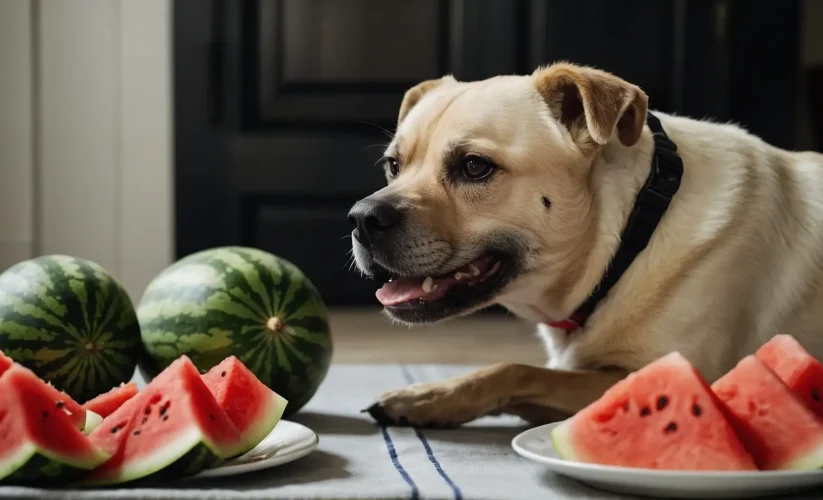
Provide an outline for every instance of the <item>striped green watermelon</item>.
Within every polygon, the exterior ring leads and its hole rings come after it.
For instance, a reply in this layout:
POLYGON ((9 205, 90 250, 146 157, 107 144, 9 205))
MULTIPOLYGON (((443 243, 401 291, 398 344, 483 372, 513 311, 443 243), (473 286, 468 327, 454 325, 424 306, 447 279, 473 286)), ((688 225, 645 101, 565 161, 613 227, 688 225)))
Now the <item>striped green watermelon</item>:
POLYGON ((233 354, 262 382, 289 401, 287 415, 296 411, 309 401, 326 375, 332 354, 332 342, 325 303, 315 287, 299 269, 289 262, 264 251, 242 247, 222 247, 199 252, 183 258, 159 274, 149 285, 138 307, 138 315, 146 357, 140 361, 140 368, 147 380, 156 375, 181 355, 187 355, 201 372, 206 372, 233 354))
POLYGON ((0 350, 76 400, 86 401, 132 378, 140 352, 140 333, 135 310, 127 294, 117 281, 98 264, 84 259, 61 255, 48 255, 20 262, 0 275, 0 350))

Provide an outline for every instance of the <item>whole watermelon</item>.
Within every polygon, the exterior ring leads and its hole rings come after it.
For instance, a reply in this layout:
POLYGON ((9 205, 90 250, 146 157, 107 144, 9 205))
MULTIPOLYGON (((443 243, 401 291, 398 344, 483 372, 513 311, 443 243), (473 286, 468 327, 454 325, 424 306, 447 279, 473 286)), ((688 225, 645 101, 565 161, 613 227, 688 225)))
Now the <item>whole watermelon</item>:
POLYGON ((286 414, 292 414, 309 401, 327 374, 332 354, 332 342, 325 303, 311 281, 292 263, 264 251, 243 247, 220 247, 192 254, 180 260, 155 277, 146 290, 137 310, 145 353, 140 362, 141 372, 148 381, 181 355, 186 354, 201 372, 205 372, 231 355, 236 356, 265 384, 289 401, 286 414))
POLYGON ((79 402, 84 402, 132 378, 140 353, 140 331, 133 304, 120 284, 101 266, 88 260, 62 255, 47 255, 18 263, 0 275, 0 350, 79 402))

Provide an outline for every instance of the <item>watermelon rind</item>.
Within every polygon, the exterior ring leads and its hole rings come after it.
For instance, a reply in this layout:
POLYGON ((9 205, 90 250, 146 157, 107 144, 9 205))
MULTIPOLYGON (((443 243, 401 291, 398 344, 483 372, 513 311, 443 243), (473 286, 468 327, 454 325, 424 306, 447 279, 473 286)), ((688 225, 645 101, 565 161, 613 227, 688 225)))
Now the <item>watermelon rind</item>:
POLYGON ((185 257, 164 270, 149 283, 137 307, 144 352, 138 365, 145 380, 150 380, 181 355, 188 355, 201 373, 205 373, 233 354, 264 384, 290 401, 284 415, 296 412, 311 399, 328 372, 332 355, 332 342, 327 308, 319 292, 297 266, 268 252, 252 248, 231 246, 204 250, 185 257))
POLYGON ((86 409, 86 418, 83 430, 84 434, 89 434, 95 430, 100 423, 102 423, 103 419, 101 416, 94 412, 86 409))
POLYGON ((37 448, 32 442, 25 442, 14 452, 4 460, 0 461, 0 481, 3 481, 8 478, 28 462, 31 457, 37 453, 37 448))
POLYGON ((259 416, 258 423, 255 427, 249 429, 243 434, 247 437, 241 446, 239 454, 243 454, 253 449, 269 435, 280 421, 288 404, 288 400, 273 392, 272 403, 269 407, 268 411, 259 416))
POLYGON ((28 483, 43 478, 56 478, 62 481, 68 481, 79 478, 105 462, 110 456, 99 450, 95 449, 84 455, 70 458, 65 456, 59 456, 39 447, 30 441, 24 441, 9 458, 0 463, 0 482, 14 484, 28 483))
POLYGON ((142 478, 158 472, 176 463, 201 444, 210 450, 215 456, 219 456, 216 448, 207 443, 200 431, 195 426, 188 431, 182 432, 174 439, 155 449, 152 455, 142 460, 134 460, 122 468, 122 478, 127 481, 138 478, 142 478))
POLYGON ((576 461, 576 457, 569 439, 568 428, 570 424, 568 420, 556 426, 551 432, 552 443, 555 451, 561 459, 576 461))
POLYGON ((37 257, 16 264, 0 274, 0 348, 8 357, 32 370, 42 379, 49 382, 76 401, 85 401, 132 378, 141 349, 139 325, 134 307, 126 291, 113 276, 97 263, 81 258, 57 254, 37 257))
POLYGON ((823 469, 823 446, 817 446, 814 450, 792 462, 785 468, 793 470, 818 470, 823 469))
POLYGON ((85 479, 82 484, 97 486, 116 484, 140 480, 148 481, 163 478, 178 478, 184 475, 191 475, 222 463, 224 459, 214 446, 208 442, 197 427, 192 426, 188 431, 181 432, 173 439, 154 449, 151 455, 141 460, 133 460, 119 468, 116 475, 100 476, 85 479))

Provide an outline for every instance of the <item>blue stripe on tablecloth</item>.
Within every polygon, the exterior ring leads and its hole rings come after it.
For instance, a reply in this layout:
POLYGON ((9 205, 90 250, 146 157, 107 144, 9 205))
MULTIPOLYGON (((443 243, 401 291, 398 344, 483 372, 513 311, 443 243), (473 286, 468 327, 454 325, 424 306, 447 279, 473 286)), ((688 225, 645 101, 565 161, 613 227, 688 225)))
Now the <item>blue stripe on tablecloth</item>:
MULTIPOLYGON (((462 500, 462 493, 460 489, 451 479, 446 473, 436 457, 424 434, 419 428, 414 428, 415 433, 425 449, 428 458, 438 473, 449 486, 452 490, 454 494, 455 500, 462 500)), ((401 365, 401 370, 406 381, 410 384, 415 383, 415 380, 411 373, 406 365, 401 365)))
POLYGON ((395 468, 404 480, 411 488, 411 500, 419 500, 419 491, 417 486, 400 462, 392 440, 385 426, 380 426, 381 431, 388 451, 392 462, 395 468))

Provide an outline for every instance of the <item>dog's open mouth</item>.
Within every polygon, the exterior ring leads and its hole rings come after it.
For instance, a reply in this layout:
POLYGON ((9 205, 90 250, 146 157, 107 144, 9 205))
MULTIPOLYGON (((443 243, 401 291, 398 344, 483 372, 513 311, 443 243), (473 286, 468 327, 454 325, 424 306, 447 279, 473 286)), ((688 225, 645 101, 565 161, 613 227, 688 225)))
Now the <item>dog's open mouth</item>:
POLYGON ((414 301, 435 301, 444 297, 452 290, 459 287, 473 287, 486 281, 501 269, 502 261, 494 258, 490 255, 484 255, 468 264, 448 274, 439 276, 393 278, 377 291, 376 296, 383 306, 395 306, 414 301))
POLYGON ((508 260, 499 254, 486 253, 464 266, 439 276, 396 277, 391 279, 376 292, 377 300, 397 319, 413 322, 436 320, 455 314, 489 299, 508 282, 512 275, 513 268, 508 260))

